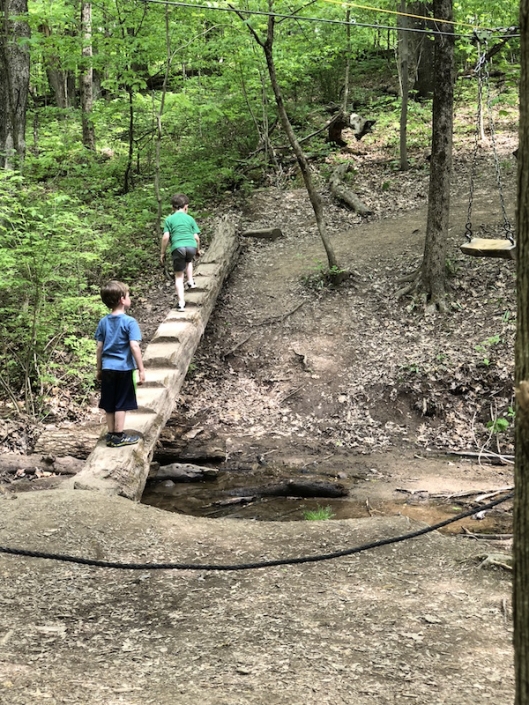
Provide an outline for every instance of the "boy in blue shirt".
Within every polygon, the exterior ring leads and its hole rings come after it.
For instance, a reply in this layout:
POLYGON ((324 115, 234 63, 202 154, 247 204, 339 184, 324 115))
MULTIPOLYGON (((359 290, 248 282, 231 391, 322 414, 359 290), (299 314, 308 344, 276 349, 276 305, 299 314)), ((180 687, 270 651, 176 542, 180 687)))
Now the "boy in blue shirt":
POLYGON ((141 437, 136 434, 127 434, 123 433, 126 411, 138 408, 134 382, 134 371, 138 369, 138 384, 144 384, 145 374, 140 346, 141 334, 137 321, 125 312, 131 305, 128 287, 120 281, 110 281, 100 289, 102 301, 112 312, 100 320, 95 335, 97 343, 97 378, 101 383, 101 399, 99 405, 106 413, 108 431, 105 444, 110 447, 120 447, 137 443, 141 437))
POLYGON ((175 276, 175 286, 178 299, 178 311, 185 311, 184 288, 184 272, 186 276, 188 289, 196 287, 193 277, 193 260, 196 255, 200 255, 200 230, 194 218, 188 214, 189 198, 184 194, 174 194, 171 200, 173 213, 164 220, 164 231, 161 244, 161 253, 160 260, 163 266, 167 247, 170 246, 173 262, 173 268, 175 276))

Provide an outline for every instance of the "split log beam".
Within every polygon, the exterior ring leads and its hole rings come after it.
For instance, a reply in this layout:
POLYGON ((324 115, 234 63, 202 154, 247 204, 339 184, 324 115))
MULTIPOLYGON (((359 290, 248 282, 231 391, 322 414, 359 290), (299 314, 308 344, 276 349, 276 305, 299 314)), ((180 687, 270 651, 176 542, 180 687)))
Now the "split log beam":
POLYGON ((373 212, 366 207, 359 197, 350 189, 345 185, 343 180, 350 167, 350 163, 343 163, 334 170, 329 180, 329 185, 331 192, 335 198, 342 201, 360 215, 365 216, 369 215, 373 212))
POLYGON ((96 490, 109 494, 118 494, 137 501, 141 499, 153 455, 159 436, 170 417, 177 402, 187 372, 225 279, 235 265, 239 249, 239 240, 236 233, 236 223, 226 216, 219 220, 211 243, 195 270, 197 288, 186 293, 186 312, 171 311, 148 345, 143 355, 146 372, 145 384, 137 388, 138 410, 127 414, 126 431, 140 434, 140 442, 136 445, 117 448, 107 448, 103 434, 84 466, 73 482, 73 489, 96 490))

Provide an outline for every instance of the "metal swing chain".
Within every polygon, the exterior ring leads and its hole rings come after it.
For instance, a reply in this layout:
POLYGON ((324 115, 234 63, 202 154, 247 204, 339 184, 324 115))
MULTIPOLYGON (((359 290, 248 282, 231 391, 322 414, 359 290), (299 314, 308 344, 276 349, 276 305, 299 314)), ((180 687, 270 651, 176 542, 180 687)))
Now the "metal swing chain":
POLYGON ((500 165, 497 150, 492 104, 490 85, 490 78, 488 66, 485 62, 485 77, 488 115, 495 167, 497 184, 499 193, 503 220, 503 227, 506 237, 514 247, 514 233, 513 228, 509 220, 507 213, 504 196, 500 165))
POLYGON ((467 221, 465 227, 465 236, 470 243, 473 237, 472 228, 472 215, 473 199, 475 183, 477 157, 479 146, 479 133, 482 115, 482 102, 483 88, 482 67, 485 62, 486 52, 484 52, 479 58, 474 69, 474 73, 478 76, 478 91, 477 102, 476 125, 474 140, 474 147, 472 155, 469 192, 469 199, 467 217, 467 221))

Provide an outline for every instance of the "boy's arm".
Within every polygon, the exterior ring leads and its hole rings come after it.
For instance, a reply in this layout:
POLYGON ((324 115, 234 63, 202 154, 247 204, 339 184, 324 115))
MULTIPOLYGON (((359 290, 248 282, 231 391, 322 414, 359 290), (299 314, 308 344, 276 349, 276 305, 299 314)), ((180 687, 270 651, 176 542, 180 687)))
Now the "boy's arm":
POLYGON ((203 253, 202 252, 200 248, 200 239, 199 234, 195 233, 194 236, 195 240, 197 244, 197 256, 199 256, 203 253))
POLYGON ((161 246, 160 261, 162 265, 164 264, 164 260, 166 251, 169 244, 170 237, 170 233, 167 231, 165 231, 162 238, 161 242, 161 246))
POLYGON ((137 366, 138 372, 138 384, 140 385, 145 382, 145 373, 140 346, 138 341, 132 340, 131 339, 130 344, 131 351, 137 366))
POLYGON ((96 357, 97 362, 96 375, 96 379, 101 382, 102 374, 102 356, 103 344, 102 340, 97 342, 96 357))

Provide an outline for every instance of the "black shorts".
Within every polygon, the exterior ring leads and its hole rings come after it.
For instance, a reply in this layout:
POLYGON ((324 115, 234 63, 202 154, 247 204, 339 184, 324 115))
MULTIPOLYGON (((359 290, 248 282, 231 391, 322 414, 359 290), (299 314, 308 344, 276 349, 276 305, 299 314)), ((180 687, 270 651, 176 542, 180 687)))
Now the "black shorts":
POLYGON ((178 247, 172 251, 173 267, 173 272, 178 273, 185 271, 186 267, 188 263, 193 261, 197 251, 197 247, 178 247))
POLYGON ((101 383, 101 399, 98 407, 109 413, 113 413, 117 411, 125 411, 134 410, 138 408, 134 383, 134 374, 135 370, 122 371, 103 369, 101 383))

